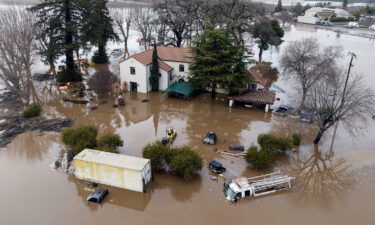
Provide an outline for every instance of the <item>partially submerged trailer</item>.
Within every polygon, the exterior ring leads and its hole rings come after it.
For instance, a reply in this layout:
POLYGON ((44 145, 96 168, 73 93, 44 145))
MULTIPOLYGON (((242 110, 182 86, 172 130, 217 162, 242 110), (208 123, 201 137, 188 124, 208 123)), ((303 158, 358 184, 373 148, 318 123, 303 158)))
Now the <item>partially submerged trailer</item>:
POLYGON ((295 178, 287 175, 284 175, 278 172, 268 174, 249 178, 243 177, 232 180, 229 184, 225 184, 224 189, 224 193, 227 200, 232 201, 236 201, 244 197, 251 196, 255 196, 255 197, 273 193, 282 190, 291 188, 291 180, 295 178))
POLYGON ((151 181, 152 177, 150 160, 142 158, 100 151, 88 149, 87 148, 74 157, 73 163, 75 170, 74 174, 77 178, 94 182, 131 190, 145 193, 147 184, 151 181))

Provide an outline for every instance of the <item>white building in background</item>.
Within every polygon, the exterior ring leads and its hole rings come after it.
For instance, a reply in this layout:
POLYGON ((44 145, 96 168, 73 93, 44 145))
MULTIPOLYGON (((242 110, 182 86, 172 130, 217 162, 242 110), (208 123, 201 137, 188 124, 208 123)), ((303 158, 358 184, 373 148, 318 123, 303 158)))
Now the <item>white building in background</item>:
MULTIPOLYGON (((157 48, 159 60, 159 71, 161 76, 159 79, 159 90, 165 90, 173 83, 181 81, 188 81, 189 71, 189 65, 192 61, 191 57, 192 55, 188 48, 158 46, 157 48)), ((149 49, 149 50, 136 54, 120 62, 120 71, 121 83, 127 86, 128 90, 144 93, 151 91, 151 85, 149 80, 151 72, 153 49, 149 49)))

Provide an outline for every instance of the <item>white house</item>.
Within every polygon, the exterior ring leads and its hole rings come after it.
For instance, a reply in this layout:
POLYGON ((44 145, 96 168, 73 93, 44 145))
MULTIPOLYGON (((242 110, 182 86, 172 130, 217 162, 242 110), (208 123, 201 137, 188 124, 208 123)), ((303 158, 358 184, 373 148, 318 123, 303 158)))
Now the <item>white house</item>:
MULTIPOLYGON (((172 84, 179 81, 188 81, 189 71, 189 65, 192 61, 191 54, 188 48, 158 46, 157 49, 159 60, 159 71, 161 75, 159 79, 159 90, 165 90, 172 84)), ((149 49, 149 50, 136 54, 120 62, 120 71, 121 83, 126 85, 129 90, 144 93, 151 91, 151 85, 149 80, 152 62, 153 49, 149 49)))

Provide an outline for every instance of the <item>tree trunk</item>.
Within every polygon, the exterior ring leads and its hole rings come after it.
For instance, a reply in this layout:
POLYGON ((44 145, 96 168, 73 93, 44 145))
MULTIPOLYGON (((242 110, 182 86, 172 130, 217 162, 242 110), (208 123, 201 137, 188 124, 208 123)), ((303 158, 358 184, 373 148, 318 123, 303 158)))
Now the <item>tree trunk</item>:
POLYGON ((325 130, 320 129, 314 141, 314 144, 318 144, 320 142, 321 138, 323 135, 325 131, 325 130))
POLYGON ((71 17, 70 0, 65 0, 64 6, 65 10, 65 35, 65 41, 66 55, 65 53, 66 59, 66 69, 69 71, 74 71, 74 53, 72 45, 73 43, 73 33, 71 29, 72 29, 69 25, 71 22, 71 17))
POLYGON ((216 83, 212 83, 211 98, 214 99, 216 98, 216 83))
POLYGON ((263 62, 262 61, 262 57, 263 49, 261 46, 259 49, 259 56, 258 54, 259 58, 259 63, 263 62))
POLYGON ((99 44, 98 47, 98 53, 99 59, 103 60, 101 62, 101 63, 106 64, 104 63, 109 63, 105 61, 108 61, 103 59, 106 59, 107 58, 106 51, 106 49, 105 44, 99 44))

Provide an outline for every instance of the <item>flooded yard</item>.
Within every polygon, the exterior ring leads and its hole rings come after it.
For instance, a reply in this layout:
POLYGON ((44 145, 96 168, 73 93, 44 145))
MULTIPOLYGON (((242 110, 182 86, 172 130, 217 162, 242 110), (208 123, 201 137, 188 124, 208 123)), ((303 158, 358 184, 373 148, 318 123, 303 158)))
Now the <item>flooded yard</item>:
MULTIPOLYGON (((209 95, 203 94, 189 101, 172 98, 158 92, 149 94, 125 93, 126 107, 112 108, 112 102, 100 105, 97 110, 90 111, 84 106, 63 102, 50 90, 45 90, 44 94, 47 112, 52 115, 69 117, 75 120, 75 125, 92 124, 99 126, 101 132, 112 131, 120 135, 124 142, 124 146, 120 148, 120 153, 141 157, 143 147, 148 143, 159 140, 164 136, 166 127, 171 126, 177 130, 178 136, 173 145, 190 145, 203 156, 205 165, 197 178, 190 182, 165 174, 157 174, 145 194, 109 187, 109 195, 101 205, 86 202, 86 197, 93 190, 81 181, 72 176, 52 171, 49 166, 63 147, 57 133, 28 132, 20 135, 6 148, 0 150, 0 224, 8 225, 29 224, 47 225, 78 224, 84 225, 107 224, 208 224, 283 224, 287 225, 346 224, 375 224, 373 191, 375 187, 375 120, 370 120, 367 131, 355 139, 340 126, 332 149, 330 149, 332 132, 325 135, 319 147, 315 147, 311 144, 317 131, 314 125, 301 123, 296 119, 279 117, 260 110, 241 107, 229 108, 226 101, 212 101, 209 95), (226 177, 252 176, 273 171, 280 170, 295 176, 297 181, 292 191, 281 192, 264 197, 243 199, 233 205, 225 201, 222 178, 217 182, 211 180, 207 167, 208 162, 213 159, 220 161, 227 169, 226 177), (230 145, 243 145, 247 147, 256 142, 257 136, 265 131, 285 136, 297 133, 302 134, 302 144, 298 151, 282 157, 270 168, 260 172, 249 168, 244 160, 216 153, 214 149, 226 150, 230 145), (215 131, 218 136, 218 144, 214 147, 203 144, 203 138, 208 131, 215 131)), ((341 44, 346 51, 354 51, 357 55, 355 71, 363 74, 368 84, 375 88, 374 68, 375 54, 375 46, 372 40, 319 29, 309 26, 293 26, 286 33, 285 42, 281 47, 280 52, 288 41, 311 36, 315 37, 324 44, 341 44)), ((264 60, 272 60, 277 65, 278 51, 267 51, 264 55, 264 60)), ((276 84, 286 90, 292 90, 290 83, 282 79, 276 84)))

